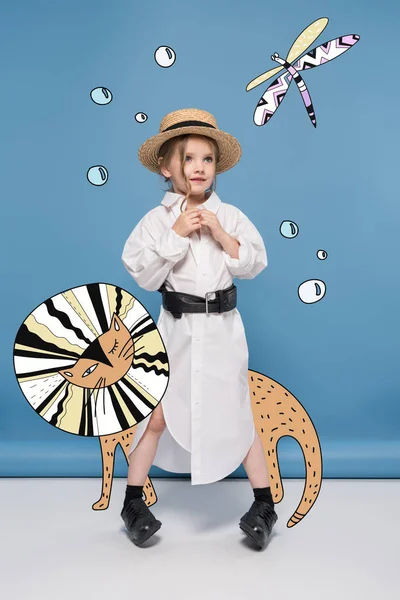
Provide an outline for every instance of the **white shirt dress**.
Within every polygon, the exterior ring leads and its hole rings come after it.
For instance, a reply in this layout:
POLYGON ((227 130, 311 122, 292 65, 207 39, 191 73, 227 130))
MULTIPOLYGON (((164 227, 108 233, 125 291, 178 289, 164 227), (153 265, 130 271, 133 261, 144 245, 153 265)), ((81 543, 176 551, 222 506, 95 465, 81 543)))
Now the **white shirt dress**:
MULTIPOLYGON (((239 467, 254 441, 255 430, 248 386, 248 350, 243 323, 238 308, 224 313, 197 314, 183 313, 179 320, 161 306, 157 326, 167 350, 170 370, 169 384, 161 401, 165 420, 167 425, 160 438, 153 464, 167 471, 178 473, 191 473, 191 485, 212 483, 223 479, 239 467)), ((233 278, 252 279, 267 266, 267 257, 263 240, 255 226, 238 208, 221 201, 214 191, 203 206, 216 214, 223 229, 240 243, 238 259, 231 258, 214 239, 207 227, 202 227, 200 235, 196 230, 186 237, 179 236, 172 228, 180 214, 181 195, 167 192, 160 205, 148 212, 137 225, 125 244, 122 257, 124 265, 140 287, 150 291, 157 291, 165 281, 167 289, 205 297, 205 293, 232 286, 233 278)), ((130 453, 135 449, 150 420, 151 414, 137 425, 130 453)))

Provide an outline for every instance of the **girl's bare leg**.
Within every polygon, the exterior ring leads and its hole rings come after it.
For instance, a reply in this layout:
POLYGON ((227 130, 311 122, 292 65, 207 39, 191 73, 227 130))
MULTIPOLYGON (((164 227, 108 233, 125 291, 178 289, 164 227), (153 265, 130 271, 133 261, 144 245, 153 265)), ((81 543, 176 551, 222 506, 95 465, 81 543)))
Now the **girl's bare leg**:
POLYGON ((160 403, 153 412, 148 425, 144 433, 135 449, 129 456, 128 485, 139 486, 144 486, 147 476, 153 462, 157 449, 160 437, 166 426, 161 405, 160 403))
POLYGON ((254 441, 248 453, 242 463, 246 471, 248 477, 253 489, 256 488, 264 488, 270 486, 269 477, 262 443, 256 431, 254 441))

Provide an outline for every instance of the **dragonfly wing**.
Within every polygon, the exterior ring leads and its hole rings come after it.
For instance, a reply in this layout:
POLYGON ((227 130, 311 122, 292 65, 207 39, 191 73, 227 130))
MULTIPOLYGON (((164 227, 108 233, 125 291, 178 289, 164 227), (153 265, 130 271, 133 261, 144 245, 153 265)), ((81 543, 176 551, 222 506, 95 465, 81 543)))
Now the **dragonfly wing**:
POLYGON ((287 62, 291 63, 295 60, 310 47, 320 34, 326 27, 328 23, 328 18, 322 18, 315 21, 302 31, 302 32, 297 38, 292 45, 286 58, 287 62))
POLYGON ((260 99, 254 111, 253 120, 256 125, 261 126, 266 124, 272 117, 282 102, 286 94, 293 76, 286 71, 285 73, 273 81, 260 99))
MULTIPOLYGON (((291 63, 298 58, 301 54, 307 50, 328 24, 328 18, 321 18, 312 23, 304 30, 300 34, 290 48, 286 61, 291 63)), ((281 70, 281 67, 277 67, 260 75, 247 84, 246 91, 249 91, 267 80, 276 74, 281 70)))
POLYGON ((259 85, 273 76, 281 70, 283 68, 280 66, 278 66, 260 75, 254 79, 247 85, 246 90, 247 91, 249 91, 255 87, 259 85))
POLYGON ((301 70, 310 69, 326 63, 336 58, 354 46, 359 41, 360 36, 356 34, 349 34, 351 35, 342 36, 329 41, 313 49, 298 60, 293 66, 297 71, 301 70))

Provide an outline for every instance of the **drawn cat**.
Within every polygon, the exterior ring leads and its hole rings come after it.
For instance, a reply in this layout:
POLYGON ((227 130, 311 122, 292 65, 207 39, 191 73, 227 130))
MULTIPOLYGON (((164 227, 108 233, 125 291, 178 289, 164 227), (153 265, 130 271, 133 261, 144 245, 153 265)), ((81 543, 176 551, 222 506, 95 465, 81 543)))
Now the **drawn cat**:
MULTIPOLYGON (((292 527, 302 520, 313 506, 319 494, 322 483, 322 455, 319 439, 313 423, 305 409, 293 394, 276 381, 259 372, 248 370, 248 377, 251 402, 255 426, 263 446, 271 483, 271 492, 276 505, 283 499, 284 493, 277 452, 277 446, 280 439, 285 436, 290 436, 299 443, 305 460, 306 477, 302 497, 295 511, 287 523, 287 527, 292 527)), ((103 468, 101 498, 91 507, 95 510, 104 510, 108 508, 111 493, 116 447, 120 444, 128 464, 128 455, 135 431, 135 426, 116 435, 108 436, 99 436, 103 468)), ((148 476, 144 486, 143 497, 148 507, 156 503, 157 497, 152 481, 148 476)))

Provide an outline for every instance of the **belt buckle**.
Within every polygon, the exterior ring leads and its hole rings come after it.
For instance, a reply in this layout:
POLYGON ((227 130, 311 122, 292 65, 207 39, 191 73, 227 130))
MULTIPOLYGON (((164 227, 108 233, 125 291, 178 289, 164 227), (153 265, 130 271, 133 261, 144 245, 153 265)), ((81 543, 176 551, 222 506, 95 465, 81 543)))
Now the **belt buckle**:
MULTIPOLYGON (((211 294, 216 294, 216 292, 207 292, 205 295, 206 308, 206 312, 207 316, 209 314, 208 309, 208 296, 211 294)), ((214 297, 213 299, 215 299, 214 297)))

